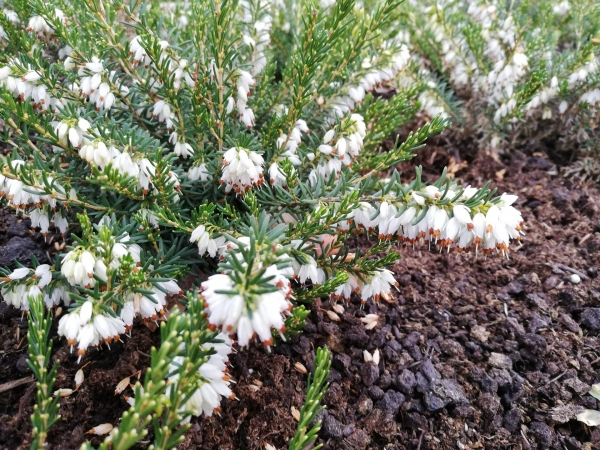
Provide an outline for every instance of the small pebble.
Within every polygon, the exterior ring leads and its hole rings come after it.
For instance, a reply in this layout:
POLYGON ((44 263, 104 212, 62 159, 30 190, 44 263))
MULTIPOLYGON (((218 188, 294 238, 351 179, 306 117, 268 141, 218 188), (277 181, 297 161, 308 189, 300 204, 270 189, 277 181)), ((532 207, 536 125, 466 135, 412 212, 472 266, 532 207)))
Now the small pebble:
POLYGON ((326 437, 339 439, 339 438, 343 437, 343 432, 342 427, 339 421, 335 417, 328 415, 323 422, 323 430, 326 437))
POLYGON ((530 430, 537 442, 539 448, 549 448, 552 443, 553 439, 553 432, 551 428, 547 424, 540 422, 532 422, 530 426, 530 430))
POLYGON ((492 352, 489 359, 490 364, 495 367, 502 369, 512 369, 512 360, 506 355, 498 353, 492 352))
POLYGON ((576 274, 572 274, 569 278, 569 281, 573 284, 578 284, 581 282, 581 278, 580 276, 576 274))
POLYGON ((364 364, 361 369, 362 380, 366 386, 371 386, 376 383, 379 378, 379 370, 378 366, 373 363, 375 362, 369 361, 364 364))
POLYGON ((373 401, 369 398, 363 395, 361 395, 358 400, 357 403, 357 412, 361 415, 365 415, 369 413, 373 408, 373 401))
POLYGON ((412 394, 413 391, 417 383, 414 375, 409 369, 405 369, 397 376, 397 384, 400 390, 401 391, 406 394, 412 394))
POLYGON ((592 330, 596 331, 600 331, 600 308, 586 308, 581 314, 581 323, 586 327, 592 330))
POLYGON ((405 397, 400 393, 392 390, 388 390, 385 394, 382 400, 378 401, 376 406, 385 411, 396 413, 400 408, 405 401, 405 397))
POLYGON ((354 432, 356 428, 354 424, 350 424, 345 427, 344 426, 343 433, 344 437, 347 437, 354 433, 354 432))
POLYGON ((372 399, 377 400, 381 399, 384 395, 384 391, 378 386, 370 386, 367 390, 368 394, 372 399))

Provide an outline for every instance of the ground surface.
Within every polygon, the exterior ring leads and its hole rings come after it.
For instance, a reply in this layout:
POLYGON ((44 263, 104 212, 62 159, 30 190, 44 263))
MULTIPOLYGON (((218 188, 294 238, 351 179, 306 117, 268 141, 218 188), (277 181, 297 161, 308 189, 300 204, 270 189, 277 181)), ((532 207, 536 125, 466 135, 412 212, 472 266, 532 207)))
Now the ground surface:
MULTIPOLYGON (((600 228, 600 194, 597 187, 579 185, 574 181, 560 177, 546 156, 514 154, 500 164, 482 154, 456 174, 464 181, 476 185, 493 178, 495 187, 519 195, 518 205, 528 225, 523 247, 513 249, 510 260, 434 254, 423 250, 403 249, 404 259, 394 267, 400 287, 392 302, 369 306, 363 311, 355 304, 347 305, 341 323, 332 323, 324 312, 331 307, 327 301, 314 306, 305 333, 289 343, 278 344, 270 356, 259 347, 238 353, 232 360, 238 401, 224 401, 221 417, 195 420, 181 449, 260 449, 265 441, 282 450, 296 427, 289 409, 302 407, 307 377, 293 368, 298 361, 311 370, 315 347, 326 345, 332 350, 333 361, 320 440, 326 449, 561 449, 600 448, 600 433, 572 419, 581 408, 600 408, 596 400, 587 393, 592 383, 600 382, 600 228), (367 332, 359 319, 367 313, 377 313, 380 318, 376 329, 367 332), (379 366, 363 363, 363 350, 380 350, 382 357, 379 366), (571 284, 564 265, 583 273, 581 284, 571 284)), ((112 395, 118 381, 148 367, 150 348, 158 342, 158 333, 137 325, 132 337, 108 350, 92 351, 79 366, 63 340, 55 339, 55 355, 61 362, 57 388, 74 388, 75 371, 84 366, 85 382, 75 394, 60 400, 62 417, 50 433, 50 449, 78 449, 91 427, 108 422, 115 424, 127 405, 122 396, 112 395)), ((31 440, 30 415, 34 404, 35 385, 28 382, 0 394, 0 448, 25 448, 31 440)), ((26 324, 19 313, 0 302, 0 384, 29 377, 26 359, 26 324)), ((0 259, 28 245, 42 258, 46 252, 38 236, 30 236, 25 226, 1 214, 0 224, 0 259)), ((430 175, 449 162, 447 154, 438 147, 427 147, 418 161, 430 175)))

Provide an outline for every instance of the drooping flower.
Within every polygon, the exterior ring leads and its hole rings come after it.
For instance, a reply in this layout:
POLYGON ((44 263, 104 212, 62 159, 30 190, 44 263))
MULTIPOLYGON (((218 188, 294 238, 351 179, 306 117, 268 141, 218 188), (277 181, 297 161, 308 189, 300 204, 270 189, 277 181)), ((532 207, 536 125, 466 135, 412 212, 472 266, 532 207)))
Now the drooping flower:
MULTIPOLYGON (((269 180, 272 185, 287 186, 287 181, 285 175, 279 164, 281 161, 288 160, 294 165, 297 166, 301 164, 301 161, 297 154, 297 150, 302 142, 302 133, 310 134, 310 131, 305 121, 299 118, 289 134, 282 133, 276 141, 276 145, 279 152, 277 157, 271 160, 271 164, 269 167, 269 180)), ((292 172, 295 173, 295 168, 292 172)))
POLYGON ((394 277, 392 272, 386 269, 377 269, 374 273, 368 280, 368 281, 361 284, 361 303, 364 304, 370 298, 374 298, 377 302, 381 296, 390 294, 392 286, 397 286, 398 284, 394 277))
POLYGON ((155 103, 152 114, 152 118, 158 118, 159 123, 164 123, 169 130, 173 128, 173 120, 175 115, 170 105, 163 100, 160 100, 155 103))
POLYGON ((29 275, 30 269, 26 267, 21 267, 23 268, 18 268, 16 269, 8 275, 8 279, 13 280, 19 280, 29 275))
POLYGON ((336 289, 330 296, 334 301, 343 300, 349 302, 352 295, 360 293, 360 283, 358 278, 354 274, 348 273, 349 278, 345 283, 337 287, 336 289))
POLYGON ((96 265, 96 259, 93 254, 87 250, 80 248, 68 252, 62 260, 61 272, 72 286, 78 285, 83 287, 90 288, 95 285, 94 272, 96 265))
POLYGON ((192 166, 189 170, 188 177, 191 181, 195 181, 199 180, 203 182, 208 181, 210 174, 206 165, 203 163, 197 166, 192 166))
POLYGON ((38 280, 38 287, 43 288, 49 284, 52 279, 52 274, 50 265, 46 264, 43 264, 38 266, 35 270, 35 275, 38 280))
POLYGON ((89 98, 90 102, 94 104, 98 112, 101 108, 108 110, 115 104, 116 98, 109 85, 108 75, 114 76, 114 72, 109 73, 105 70, 103 61, 94 56, 91 61, 83 63, 79 70, 79 75, 82 76, 79 90, 84 98, 89 98))
POLYGON ((295 275, 300 283, 304 283, 309 280, 316 285, 325 283, 326 276, 324 270, 318 267, 317 263, 313 257, 309 255, 303 255, 307 260, 307 264, 301 264, 294 260, 292 262, 292 266, 295 275))
POLYGON ((87 142, 87 131, 90 129, 91 125, 85 118, 79 118, 76 122, 74 119, 54 123, 54 130, 60 143, 65 147, 69 145, 69 143, 75 148, 79 148, 87 142))
POLYGON ((148 56, 147 52, 143 47, 140 36, 136 36, 130 41, 129 51, 129 55, 133 57, 133 65, 136 65, 140 63, 146 68, 148 68, 151 62, 151 58, 148 56))
POLYGON ((108 146, 101 140, 97 139, 82 146, 79 151, 79 155, 88 162, 97 165, 100 169, 104 169, 104 167, 110 163, 119 155, 119 151, 112 145, 108 146))
POLYGON ((161 316, 165 314, 166 299, 167 295, 178 295, 182 293, 180 286, 173 280, 166 282, 157 282, 156 285, 148 286, 148 290, 152 292, 152 299, 147 295, 136 292, 127 292, 124 297, 125 301, 120 316, 127 327, 132 326, 134 315, 138 315, 145 321, 155 321, 161 316))
POLYGON ((250 73, 244 70, 238 69, 236 75, 237 100, 236 104, 240 120, 249 128, 253 127, 255 117, 252 109, 248 108, 247 107, 248 98, 250 94, 250 88, 256 84, 254 79, 250 73))
POLYGON ((223 236, 219 236, 215 238, 212 238, 209 232, 204 225, 200 225, 193 230, 190 238, 190 242, 196 242, 198 246, 200 257, 207 253, 214 258, 217 254, 220 248, 224 246, 226 242, 226 238, 223 236))
POLYGON ((182 156, 184 159, 194 154, 194 152, 190 144, 189 143, 177 142, 174 147, 174 153, 178 156, 182 156))
POLYGON ((379 240, 391 239, 394 234, 396 233, 400 226, 401 222, 401 218, 396 216, 398 211, 396 206, 394 204, 384 201, 380 204, 378 217, 375 219, 378 225, 379 231, 379 240))

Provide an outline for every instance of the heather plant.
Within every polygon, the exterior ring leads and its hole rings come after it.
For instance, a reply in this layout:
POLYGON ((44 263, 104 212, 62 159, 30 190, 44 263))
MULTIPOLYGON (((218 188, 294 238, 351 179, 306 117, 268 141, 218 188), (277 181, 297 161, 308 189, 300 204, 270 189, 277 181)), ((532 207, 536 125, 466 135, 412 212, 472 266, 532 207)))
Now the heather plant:
MULTIPOLYGON (((525 145, 531 142, 553 141, 550 150, 561 153, 569 152, 585 156, 591 154, 598 157, 600 104, 600 4, 592 0, 551 0, 539 1, 517 0, 509 2, 465 0, 431 1, 409 1, 408 13, 401 22, 409 31, 404 40, 415 62, 413 74, 429 81, 430 89, 421 94, 426 113, 433 117, 441 111, 461 123, 456 132, 479 139, 493 152, 502 152, 510 142, 525 145)), ((399 77, 400 85, 407 82, 399 77)))
MULTIPOLYGON (((404 180, 394 166, 412 157, 428 138, 445 129, 449 120, 439 115, 388 149, 379 145, 426 106, 427 79, 416 76, 404 33, 397 31, 404 9, 394 0, 358 4, 351 0, 332 2, 203 1, 158 3, 88 0, 44 2, 19 0, 4 4, 0 17, 0 119, 5 158, 1 163, 0 190, 2 201, 43 233, 70 235, 70 245, 51 263, 2 270, 0 290, 5 302, 31 314, 31 343, 48 338, 50 320, 40 306, 56 311, 58 332, 79 362, 91 351, 105 351, 131 333, 135 322, 160 323, 162 345, 151 353, 151 364, 127 400, 131 404, 118 429, 103 423, 90 432, 109 435, 102 447, 130 448, 153 428, 155 448, 171 448, 179 441, 192 415, 213 415, 225 397, 234 398, 227 357, 236 348, 259 342, 267 349, 301 330, 308 313, 304 306, 319 298, 364 303, 390 297, 396 282, 389 267, 399 259, 398 245, 472 255, 509 257, 510 243, 520 239, 524 219, 513 205, 518 197, 483 187, 463 186, 445 175, 428 183, 417 168, 414 179, 404 180), (378 87, 397 84, 397 94, 387 100, 377 94, 378 87), (187 277, 193 284, 184 295, 181 281, 187 277)), ((39 382, 38 401, 45 418, 34 417, 36 440, 41 446, 57 414, 51 392, 50 348, 39 344, 31 355, 39 382)), ((322 351, 292 448, 301 448, 315 439, 319 426, 314 424, 329 362, 322 351)), ((378 324, 372 317, 366 327, 378 324)))

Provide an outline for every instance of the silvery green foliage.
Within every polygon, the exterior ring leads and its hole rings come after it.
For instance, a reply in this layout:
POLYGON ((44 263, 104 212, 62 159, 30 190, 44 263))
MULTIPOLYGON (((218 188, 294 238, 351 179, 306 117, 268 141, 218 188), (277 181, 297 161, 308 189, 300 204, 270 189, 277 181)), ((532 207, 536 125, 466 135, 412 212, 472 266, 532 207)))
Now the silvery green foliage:
MULTIPOLYGON (((502 152, 506 140, 519 136, 522 140, 560 137, 564 146, 590 148, 597 146, 600 110, 600 5, 595 0, 549 0, 541 1, 517 0, 509 2, 490 0, 455 0, 433 1, 409 1, 408 13, 403 23, 409 31, 404 40, 416 62, 415 71, 430 80, 431 89, 421 94, 424 110, 432 117, 441 111, 464 122, 464 132, 483 132, 487 145, 502 152), (465 103, 457 108, 457 100, 465 103)), ((407 80, 400 79, 400 86, 407 80)))
MULTIPOLYGON (((3 3, 0 63, 0 113, 3 143, 11 152, 1 164, 0 193, 4 203, 25 216, 43 233, 72 233, 73 243, 54 263, 4 270, 0 288, 5 301, 25 311, 31 307, 28 299, 42 297, 47 307, 66 307, 57 329, 80 360, 91 350, 126 338, 135 320, 160 321, 181 295, 180 280, 200 268, 210 278, 194 282, 203 292, 188 297, 190 310, 207 315, 206 322, 167 321, 165 334, 189 339, 182 326, 192 322, 208 333, 219 329, 245 346, 257 340, 268 346, 298 331, 307 314, 302 305, 320 297, 365 303, 388 297, 396 283, 389 267, 399 258, 395 245, 508 257, 510 242, 520 240, 523 219, 514 205, 515 196, 458 184, 444 174, 430 184, 421 179, 420 169, 413 180, 406 183, 393 168, 449 124, 438 116, 388 150, 379 145, 418 112, 428 85, 412 72, 410 46, 397 30, 402 10, 396 0, 386 0, 360 5, 351 0, 332 2, 205 1, 191 2, 54 1, 3 3), (376 94, 378 87, 402 82, 389 101, 376 94), (352 233, 361 239, 346 239, 352 233)), ((164 418, 171 425, 188 417, 179 409, 210 415, 231 392, 223 364, 232 345, 223 334, 224 348, 211 347, 182 377, 200 371, 198 387, 164 418)), ((187 356, 175 347, 153 363, 154 374, 172 374, 187 356)), ((151 394, 138 388, 131 408, 147 408, 137 399, 151 394)), ((177 388, 160 391, 177 399, 177 388)))

